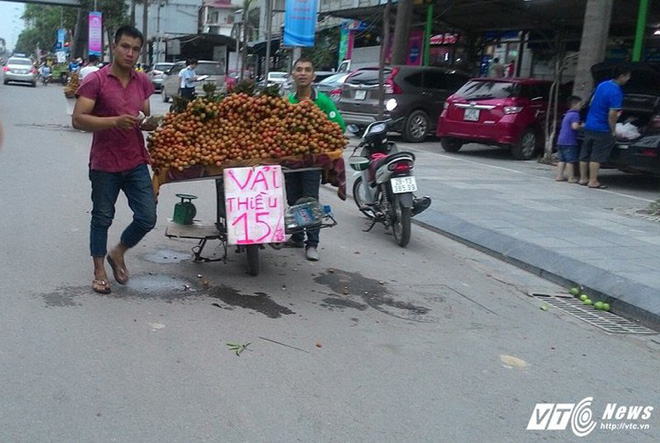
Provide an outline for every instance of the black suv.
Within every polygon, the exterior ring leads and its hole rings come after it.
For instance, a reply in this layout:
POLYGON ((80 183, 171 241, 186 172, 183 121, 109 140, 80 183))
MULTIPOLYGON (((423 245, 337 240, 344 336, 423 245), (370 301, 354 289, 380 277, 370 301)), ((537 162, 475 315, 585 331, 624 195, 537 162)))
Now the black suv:
MULTIPOLYGON (((384 103, 395 99, 396 107, 390 112, 384 109, 384 117, 395 119, 405 117, 393 130, 402 133, 405 140, 411 142, 422 142, 428 134, 433 134, 438 118, 447 97, 457 91, 468 79, 468 75, 448 68, 409 66, 393 66, 385 68, 384 82, 385 94, 384 103)), ((346 123, 364 127, 378 119, 379 109, 379 69, 375 67, 359 69, 350 74, 343 85, 341 98, 338 103, 339 110, 346 123)))
MULTIPOLYGON (((623 171, 638 172, 660 175, 660 63, 631 63, 632 76, 628 83, 622 87, 624 94, 623 107, 618 122, 634 126, 635 132, 628 138, 618 136, 615 148, 605 166, 614 167, 623 171)), ((612 78, 612 74, 614 65, 610 63, 602 63, 593 66, 591 70, 595 85, 612 78)))

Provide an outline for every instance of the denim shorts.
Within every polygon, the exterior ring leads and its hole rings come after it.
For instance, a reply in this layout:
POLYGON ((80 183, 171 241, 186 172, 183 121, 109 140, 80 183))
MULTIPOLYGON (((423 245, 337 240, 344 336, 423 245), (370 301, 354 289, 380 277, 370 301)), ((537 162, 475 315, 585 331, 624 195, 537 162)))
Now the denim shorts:
POLYGON ((574 163, 578 162, 579 146, 577 145, 558 145, 557 147, 558 153, 558 157, 560 162, 570 163, 574 163))

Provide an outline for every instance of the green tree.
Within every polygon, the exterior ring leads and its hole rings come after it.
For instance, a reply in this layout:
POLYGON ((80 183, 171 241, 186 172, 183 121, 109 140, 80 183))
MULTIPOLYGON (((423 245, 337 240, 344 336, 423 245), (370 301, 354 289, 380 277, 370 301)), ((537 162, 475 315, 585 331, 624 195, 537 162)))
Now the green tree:
POLYGON ((75 8, 65 7, 33 5, 26 5, 25 12, 21 18, 27 22, 27 27, 20 33, 16 46, 16 51, 26 53, 34 53, 38 47, 43 50, 52 51, 57 39, 57 31, 60 27, 71 29, 75 25, 77 17, 77 12, 75 8))
POLYGON ((319 32, 316 36, 316 43, 314 47, 310 48, 304 48, 302 54, 306 57, 311 58, 317 71, 330 70, 337 67, 338 63, 340 32, 340 27, 334 27, 319 32))

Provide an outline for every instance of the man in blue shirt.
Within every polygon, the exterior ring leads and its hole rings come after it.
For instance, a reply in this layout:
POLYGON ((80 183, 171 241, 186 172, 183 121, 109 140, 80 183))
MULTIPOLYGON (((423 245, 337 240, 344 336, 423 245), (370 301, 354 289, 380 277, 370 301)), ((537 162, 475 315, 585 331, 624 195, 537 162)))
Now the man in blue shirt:
POLYGON ((600 184, 598 177, 601 163, 607 161, 616 141, 616 125, 623 102, 623 95, 622 86, 628 82, 631 76, 631 69, 627 66, 620 65, 615 68, 613 79, 602 82, 597 87, 592 100, 584 128, 585 135, 580 153, 580 185, 586 185, 590 188, 605 189, 605 185, 600 184))
POLYGON ((179 73, 180 81, 180 89, 181 97, 191 100, 195 99, 195 81, 197 81, 197 77, 195 71, 198 63, 197 59, 193 58, 188 60, 186 68, 181 70, 179 73))

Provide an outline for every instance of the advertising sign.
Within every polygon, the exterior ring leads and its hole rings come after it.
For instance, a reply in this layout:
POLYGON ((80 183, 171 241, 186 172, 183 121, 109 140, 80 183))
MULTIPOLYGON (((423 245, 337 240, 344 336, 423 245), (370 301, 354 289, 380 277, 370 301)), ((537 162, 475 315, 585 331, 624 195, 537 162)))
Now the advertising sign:
POLYGON ((102 33, 102 12, 93 11, 89 13, 89 30, 88 51, 89 55, 93 55, 102 56, 102 46, 103 42, 102 33))
POLYGON ((421 65, 422 59, 422 50, 424 42, 424 31, 418 30, 412 30, 409 35, 408 52, 406 64, 409 65, 421 65))
POLYGON ((280 165, 267 165, 251 167, 235 168, 228 168, 223 171, 228 242, 231 245, 244 245, 268 243, 280 243, 285 241, 284 216, 285 204, 284 177, 280 165))
POLYGON ((314 46, 314 41, 317 17, 317 0, 287 0, 285 4, 285 20, 283 44, 286 46, 297 46, 310 47, 314 46))

